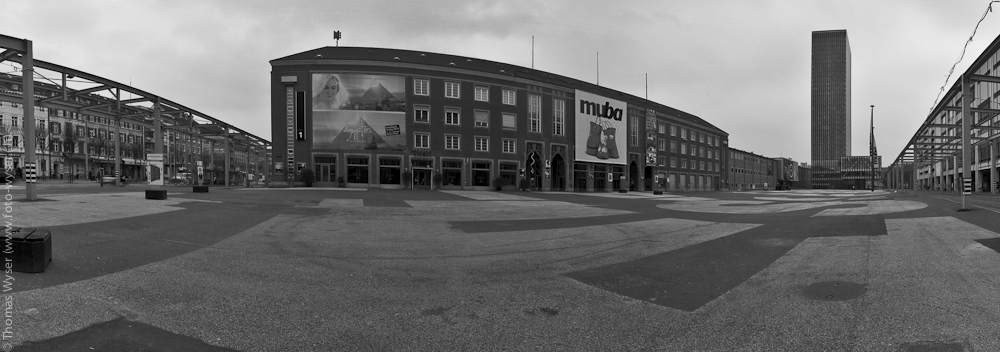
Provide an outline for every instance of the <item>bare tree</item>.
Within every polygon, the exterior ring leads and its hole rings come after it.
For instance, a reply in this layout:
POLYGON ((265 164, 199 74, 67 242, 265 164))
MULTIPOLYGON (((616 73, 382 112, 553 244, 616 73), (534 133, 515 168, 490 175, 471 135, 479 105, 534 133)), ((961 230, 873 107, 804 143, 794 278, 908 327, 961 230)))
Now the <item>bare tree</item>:
MULTIPOLYGON (((80 140, 80 136, 76 129, 71 124, 67 124, 66 129, 64 132, 63 146, 64 154, 67 153, 71 157, 75 154, 77 149, 77 145, 80 140)), ((75 177, 75 172, 68 174, 67 177, 71 183, 75 177)), ((69 157, 67 160, 72 170, 73 164, 69 157)))
MULTIPOLYGON (((44 155, 48 152, 47 148, 49 136, 48 130, 46 125, 44 121, 40 121, 37 125, 35 129, 35 143, 36 153, 41 154, 41 158, 36 157, 36 160, 44 160, 44 155)), ((45 178, 45 176, 42 172, 42 167, 36 165, 36 178, 39 174, 42 176, 38 178, 45 178)), ((46 167, 46 172, 49 172, 48 167, 46 167)), ((51 154, 49 160, 51 162, 51 154)))

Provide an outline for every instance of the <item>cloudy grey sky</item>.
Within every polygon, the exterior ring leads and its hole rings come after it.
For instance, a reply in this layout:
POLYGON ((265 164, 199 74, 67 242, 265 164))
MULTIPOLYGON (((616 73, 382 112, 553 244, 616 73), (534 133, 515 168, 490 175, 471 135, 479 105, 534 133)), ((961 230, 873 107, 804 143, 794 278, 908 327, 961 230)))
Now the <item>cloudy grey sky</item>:
MULTIPOLYGON (((648 74, 648 99, 697 115, 730 133, 730 146, 766 156, 786 156, 800 162, 810 162, 810 65, 811 31, 847 29, 853 56, 852 155, 867 155, 870 105, 875 105, 876 137, 885 165, 895 157, 930 111, 948 73, 990 1, 871 1, 767 0, 745 1, 623 1, 569 0, 304 1, 242 0, 238 1, 4 0, 0 14, 0 34, 33 40, 36 58, 136 86, 193 108, 269 140, 269 60, 333 44, 332 31, 342 30, 340 45, 394 48, 460 55, 531 67, 534 35, 534 68, 591 82, 597 81, 596 52, 600 52, 600 85, 639 96, 646 96, 645 74, 648 74)), ((988 14, 955 73, 962 72, 1000 32, 1000 12, 988 14)), ((0 72, 11 72, 10 66, 0 66, 0 72)))

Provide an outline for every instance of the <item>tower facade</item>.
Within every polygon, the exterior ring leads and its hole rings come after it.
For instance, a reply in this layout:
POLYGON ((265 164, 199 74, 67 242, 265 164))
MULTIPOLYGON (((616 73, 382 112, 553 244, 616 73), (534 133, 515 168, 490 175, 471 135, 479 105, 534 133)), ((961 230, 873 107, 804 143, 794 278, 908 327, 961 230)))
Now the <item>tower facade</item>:
POLYGON ((811 104, 811 138, 812 184, 813 188, 844 188, 841 178, 841 157, 851 156, 851 50, 846 30, 812 31, 811 104))

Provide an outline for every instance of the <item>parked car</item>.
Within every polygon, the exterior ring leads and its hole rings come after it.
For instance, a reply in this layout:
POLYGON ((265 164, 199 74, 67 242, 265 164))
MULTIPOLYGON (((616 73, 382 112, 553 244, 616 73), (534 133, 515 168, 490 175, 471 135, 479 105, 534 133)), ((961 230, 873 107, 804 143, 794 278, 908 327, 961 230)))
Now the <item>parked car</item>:
POLYGON ((0 169, 0 184, 7 183, 9 178, 11 183, 13 183, 18 180, 17 179, 17 178, 13 172, 4 169, 0 169))
MULTIPOLYGON (((112 175, 106 175, 101 177, 101 182, 106 183, 114 183, 116 178, 112 175)), ((130 177, 126 175, 121 177, 121 184, 125 184, 131 181, 131 177, 130 177)))

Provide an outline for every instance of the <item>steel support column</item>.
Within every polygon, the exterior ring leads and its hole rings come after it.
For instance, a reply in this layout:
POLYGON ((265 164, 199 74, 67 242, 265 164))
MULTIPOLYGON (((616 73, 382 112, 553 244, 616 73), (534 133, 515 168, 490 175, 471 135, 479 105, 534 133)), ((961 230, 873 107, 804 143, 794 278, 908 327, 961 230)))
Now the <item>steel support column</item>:
POLYGON ((225 142, 225 175, 224 173, 225 181, 225 185, 227 189, 230 185, 230 167, 231 151, 229 131, 228 125, 224 130, 225 142))
MULTIPOLYGON (((24 120, 23 137, 25 156, 24 164, 34 163, 37 172, 37 159, 35 151, 35 138, 34 99, 34 85, 33 74, 34 76, 32 42, 29 40, 23 40, 22 66, 23 104, 23 116, 24 120)), ((26 182, 26 196, 27 200, 37 200, 37 183, 33 182, 26 182)))
MULTIPOLYGON (((962 120, 962 148, 961 157, 963 162, 962 173, 963 179, 967 178, 971 180, 971 162, 969 161, 970 151, 970 131, 972 116, 970 112, 973 96, 970 86, 969 76, 963 75, 961 78, 962 100, 961 98, 962 120)), ((967 209, 964 188, 962 190, 962 209, 967 209)))
MULTIPOLYGON (((154 145, 153 154, 161 154, 161 160, 166 161, 166 156, 163 149, 164 148, 163 143, 162 120, 161 111, 161 101, 159 97, 155 97, 153 107, 153 133, 154 145)), ((165 165, 161 165, 160 177, 165 183, 166 174, 165 165)), ((151 189, 157 190, 161 189, 161 186, 155 185, 151 189)), ((151 184, 152 179, 149 180, 151 184)))
POLYGON ((997 139, 995 139, 990 142, 990 182, 991 194, 997 194, 998 190, 997 184, 998 180, 997 150, 998 146, 997 139))

